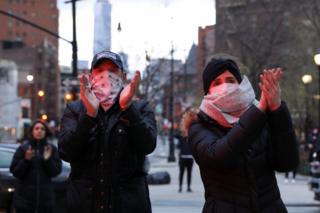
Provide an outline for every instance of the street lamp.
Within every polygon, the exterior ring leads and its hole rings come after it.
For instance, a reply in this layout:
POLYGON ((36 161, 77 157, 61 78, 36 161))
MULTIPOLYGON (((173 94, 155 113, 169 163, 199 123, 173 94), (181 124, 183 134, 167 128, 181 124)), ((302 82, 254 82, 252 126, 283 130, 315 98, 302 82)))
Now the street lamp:
POLYGON ((43 90, 39 90, 38 93, 39 98, 40 97, 44 97, 45 93, 43 90))
POLYGON ((312 81, 312 76, 308 74, 306 74, 302 76, 302 81, 305 86, 305 126, 304 124, 305 132, 305 143, 307 143, 308 138, 309 122, 309 107, 308 90, 308 86, 312 81))
POLYGON ((46 121, 48 118, 47 114, 42 114, 41 116, 41 120, 46 121))
POLYGON ((67 103, 71 101, 73 99, 73 95, 70 93, 66 93, 65 96, 64 96, 67 103))
POLYGON ((34 78, 34 76, 30 74, 29 73, 26 77, 26 78, 28 82, 32 82, 34 78))
POLYGON ((318 103, 318 130, 320 127, 320 52, 318 52, 318 53, 314 55, 314 61, 318 68, 318 93, 316 97, 317 97, 318 103))

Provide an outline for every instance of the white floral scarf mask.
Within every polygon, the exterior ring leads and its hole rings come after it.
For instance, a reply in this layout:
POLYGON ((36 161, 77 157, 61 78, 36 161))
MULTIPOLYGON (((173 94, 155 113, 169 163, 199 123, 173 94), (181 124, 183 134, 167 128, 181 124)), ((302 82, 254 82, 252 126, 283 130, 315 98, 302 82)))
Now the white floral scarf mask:
POLYGON ((226 83, 222 84, 215 88, 215 92, 211 94, 206 95, 203 99, 200 108, 203 112, 223 126, 230 127, 239 120, 239 117, 253 104, 257 105, 259 103, 255 98, 255 94, 250 82, 246 76, 244 76, 240 84, 234 84, 226 83))
POLYGON ((121 77, 111 72, 108 72, 104 71, 94 76, 94 77, 90 78, 91 84, 91 89, 96 96, 99 101, 102 108, 106 111, 111 108, 111 107, 115 102, 115 100, 123 87, 123 81, 121 77))

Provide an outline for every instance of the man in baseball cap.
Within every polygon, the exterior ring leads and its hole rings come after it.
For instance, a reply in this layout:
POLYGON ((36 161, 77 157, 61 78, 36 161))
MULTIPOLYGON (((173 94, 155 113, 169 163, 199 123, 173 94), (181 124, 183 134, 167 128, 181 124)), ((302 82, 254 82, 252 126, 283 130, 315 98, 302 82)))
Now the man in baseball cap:
POLYGON ((153 110, 146 101, 133 99, 138 88, 140 80, 140 71, 136 71, 128 85, 124 83, 126 77, 122 61, 118 54, 108 51, 104 51, 95 55, 92 61, 90 75, 83 75, 80 79, 80 100, 72 102, 68 104, 61 121, 61 128, 59 140, 59 154, 63 160, 70 162, 71 170, 69 189, 68 212, 86 213, 91 212, 128 212, 151 213, 151 207, 144 165, 146 158, 156 147, 157 129, 153 110))
POLYGON ((118 54, 108 51, 97 53, 93 58, 89 75, 84 74, 80 79, 80 100, 72 102, 68 104, 61 121, 61 129, 59 139, 59 154, 63 160, 70 162, 72 172, 69 182, 70 198, 67 202, 69 212, 85 213, 90 212, 128 212, 151 213, 151 207, 145 169, 144 171, 145 156, 151 153, 156 148, 157 129, 153 111, 146 101, 133 99, 138 88, 140 80, 140 71, 136 71, 130 82, 125 84, 125 75, 122 60, 118 54))

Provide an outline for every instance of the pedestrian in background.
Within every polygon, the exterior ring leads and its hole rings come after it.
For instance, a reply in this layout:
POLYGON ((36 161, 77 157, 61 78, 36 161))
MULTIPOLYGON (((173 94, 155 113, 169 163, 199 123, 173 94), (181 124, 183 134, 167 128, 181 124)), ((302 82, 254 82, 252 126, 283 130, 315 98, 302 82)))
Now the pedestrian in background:
POLYGON ((206 201, 202 211, 206 213, 221 212, 261 213, 288 212, 281 198, 274 171, 286 172, 296 168, 299 161, 298 147, 289 112, 285 102, 281 101, 280 80, 283 72, 280 68, 264 70, 260 77, 261 82, 259 84, 261 91, 260 102, 256 101, 253 89, 246 76, 241 76, 238 66, 233 60, 213 58, 206 66, 203 72, 203 86, 205 95, 200 106, 200 110, 197 120, 190 126, 188 138, 194 158, 199 165, 202 179, 204 185, 206 201))
POLYGON ((183 178, 185 170, 187 170, 187 190, 188 192, 192 192, 191 186, 192 174, 193 163, 194 163, 193 157, 191 151, 190 146, 187 140, 188 134, 188 125, 190 120, 194 120, 197 114, 195 108, 189 108, 183 113, 182 118, 180 124, 180 130, 181 134, 176 134, 176 136, 175 136, 178 140, 178 149, 180 150, 179 155, 179 187, 178 192, 182 192, 183 178))
POLYGON ((120 55, 109 51, 104 51, 95 55, 92 61, 90 76, 83 75, 80 81, 80 100, 68 104, 62 117, 59 141, 59 151, 61 158, 70 163, 71 167, 70 182, 67 193, 68 199, 68 209, 70 213, 88 213, 96 212, 119 213, 132 212, 147 213, 151 212, 151 207, 147 182, 146 178, 147 172, 144 167, 146 156, 156 148, 157 128, 153 111, 146 101, 133 99, 138 88, 140 79, 140 72, 137 70, 128 86, 124 84, 126 75, 120 55))
POLYGON ((285 178, 284 182, 287 183, 289 182, 289 177, 291 173, 291 183, 295 183, 296 171, 297 170, 292 170, 294 171, 286 172, 285 174, 285 178))
POLYGON ((16 213, 32 213, 36 212, 41 213, 49 213, 53 212, 54 202, 54 191, 51 179, 59 174, 62 168, 62 163, 59 157, 57 149, 54 145, 48 143, 47 138, 52 134, 46 123, 40 120, 36 120, 30 127, 29 138, 18 147, 15 153, 10 167, 10 171, 17 179, 16 189, 14 193, 13 203, 16 213))

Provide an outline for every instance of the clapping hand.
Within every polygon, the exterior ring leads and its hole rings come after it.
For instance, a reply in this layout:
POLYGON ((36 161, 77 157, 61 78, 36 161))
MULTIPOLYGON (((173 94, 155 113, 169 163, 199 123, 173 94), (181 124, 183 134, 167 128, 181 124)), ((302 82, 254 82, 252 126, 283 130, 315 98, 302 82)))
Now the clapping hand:
POLYGON ((96 117, 98 112, 100 102, 99 101, 91 89, 91 85, 89 81, 88 76, 84 74, 84 75, 81 76, 79 80, 80 80, 80 98, 84 105, 87 111, 87 114, 92 117, 96 117))
POLYGON ((50 145, 46 145, 44 148, 43 156, 44 160, 47 160, 51 157, 52 153, 52 146, 50 145))
POLYGON ((262 81, 258 84, 262 92, 261 93, 261 98, 259 104, 259 108, 263 111, 274 111, 279 108, 279 107, 281 103, 281 93, 280 82, 282 75, 282 71, 281 67, 276 69, 267 69, 262 72, 264 73, 260 75, 260 80, 262 81))
POLYGON ((32 150, 31 146, 29 146, 25 153, 25 159, 27 160, 31 160, 34 156, 34 150, 32 150))
POLYGON ((133 78, 129 84, 123 89, 120 95, 120 99, 119 102, 121 109, 122 110, 123 110, 127 109, 130 105, 137 90, 141 79, 140 73, 141 72, 137 70, 133 78))

